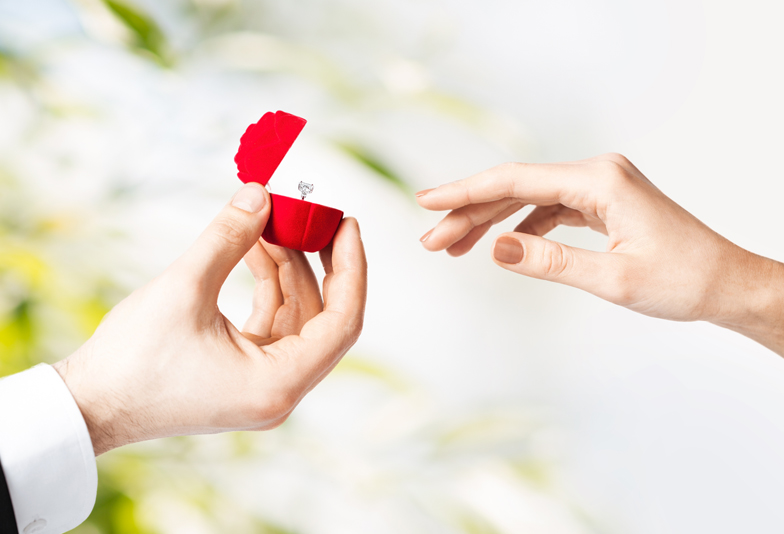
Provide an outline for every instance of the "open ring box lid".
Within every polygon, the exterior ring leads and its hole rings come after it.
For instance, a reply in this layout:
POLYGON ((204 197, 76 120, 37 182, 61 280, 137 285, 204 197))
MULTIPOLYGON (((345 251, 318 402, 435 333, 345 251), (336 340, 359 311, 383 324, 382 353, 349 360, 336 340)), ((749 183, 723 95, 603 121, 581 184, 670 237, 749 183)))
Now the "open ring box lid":
MULTIPOLYGON (((270 193, 271 201, 271 211, 269 220, 261 236, 266 242, 291 249, 309 252, 317 252, 327 246, 332 240, 343 217, 343 212, 333 208, 298 199, 270 193)), ((265 113, 258 122, 250 125, 241 137, 239 149, 234 159, 238 169, 238 176, 243 183, 256 182, 265 187, 306 124, 307 120, 282 111, 265 113)))

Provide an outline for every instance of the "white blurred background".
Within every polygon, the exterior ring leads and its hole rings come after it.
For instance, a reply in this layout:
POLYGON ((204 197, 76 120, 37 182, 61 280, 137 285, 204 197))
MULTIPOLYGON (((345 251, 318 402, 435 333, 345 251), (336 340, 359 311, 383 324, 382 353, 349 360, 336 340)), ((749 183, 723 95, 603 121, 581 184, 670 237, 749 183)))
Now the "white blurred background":
MULTIPOLYGON (((406 192, 458 179, 503 162, 576 160, 611 151, 624 153, 661 189, 723 235, 754 252, 784 260, 779 211, 784 175, 779 164, 784 143, 784 5, 770 0, 727 1, 573 0, 530 1, 460 0, 137 1, 134 5, 159 25, 172 58, 135 43, 112 10, 100 1, 0 0, 0 45, 17 73, 0 85, 0 169, 14 178, 27 218, 67 212, 83 222, 57 261, 77 265, 130 291, 177 257, 239 186, 232 158, 243 128, 267 110, 282 109, 309 119, 309 124, 272 181, 272 190, 293 196, 300 178, 315 183, 314 201, 340 208, 360 221, 370 263, 370 291, 365 332, 343 368, 310 394, 289 423, 247 445, 256 453, 235 457, 219 437, 195 438, 190 467, 210 483, 210 496, 264 518, 274 531, 242 523, 227 510, 191 506, 188 469, 138 482, 146 460, 172 454, 180 444, 143 444, 98 461, 104 470, 129 481, 132 515, 90 527, 93 532, 248 532, 379 533, 395 532, 540 533, 781 533, 784 520, 784 361, 753 342, 710 325, 669 323, 636 315, 579 291, 519 277, 496 267, 488 257, 492 236, 515 226, 521 216, 503 223, 462 259, 424 252, 417 239, 440 219, 419 209, 406 192), (344 146, 358 147, 390 169, 386 178, 371 168, 344 146), (30 65, 32 79, 20 79, 23 65, 30 65)), ((221 309, 240 324, 250 309, 250 277, 240 265, 222 294, 221 309)), ((574 229, 557 229, 551 238, 601 250, 604 238, 574 229)), ((72 347, 66 342, 45 354, 47 359, 63 358, 72 347)))

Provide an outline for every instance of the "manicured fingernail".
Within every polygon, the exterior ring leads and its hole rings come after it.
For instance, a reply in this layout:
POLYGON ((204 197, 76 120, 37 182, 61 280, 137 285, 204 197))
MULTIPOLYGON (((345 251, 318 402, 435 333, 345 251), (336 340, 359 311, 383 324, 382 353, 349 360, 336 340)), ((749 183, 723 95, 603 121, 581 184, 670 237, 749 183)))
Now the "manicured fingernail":
POLYGON ((495 259, 503 263, 512 264, 518 264, 523 258, 523 249, 521 244, 518 240, 508 237, 501 237, 496 242, 493 251, 493 255, 495 259))
POLYGON ((417 192, 416 195, 417 198, 421 197, 427 194, 432 191, 433 191, 433 188, 429 189, 427 189, 417 192))
POLYGON ((262 188, 259 184, 253 183, 249 183, 242 186, 237 192, 232 200, 232 206, 236 207, 250 213, 256 213, 260 211, 266 203, 266 197, 262 188))
POLYGON ((423 235, 420 239, 420 241, 424 243, 429 238, 433 231, 433 229, 431 229, 423 235))

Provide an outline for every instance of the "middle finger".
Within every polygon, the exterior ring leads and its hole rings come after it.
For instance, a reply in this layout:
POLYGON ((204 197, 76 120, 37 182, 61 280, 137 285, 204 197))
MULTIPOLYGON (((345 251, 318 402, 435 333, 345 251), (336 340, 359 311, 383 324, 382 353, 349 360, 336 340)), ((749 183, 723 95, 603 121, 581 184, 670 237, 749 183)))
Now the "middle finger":
POLYGON ((431 251, 444 250, 464 238, 474 229, 481 226, 490 221, 494 224, 513 214, 525 205, 513 198, 505 198, 496 201, 465 206, 454 210, 448 214, 427 234, 423 241, 425 248, 431 251))
POLYGON ((277 265, 279 282, 283 300, 283 304, 277 312, 272 331, 273 336, 283 336, 299 333, 303 325, 323 310, 323 304, 318 282, 311 266, 303 252, 297 251, 274 245, 261 241, 262 245, 267 253, 277 265))

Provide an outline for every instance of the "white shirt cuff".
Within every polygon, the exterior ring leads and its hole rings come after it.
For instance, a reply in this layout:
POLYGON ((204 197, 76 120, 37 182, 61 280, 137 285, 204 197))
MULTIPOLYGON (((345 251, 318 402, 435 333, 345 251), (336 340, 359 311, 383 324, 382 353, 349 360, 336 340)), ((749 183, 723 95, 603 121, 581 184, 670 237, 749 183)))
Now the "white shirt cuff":
POLYGON ((50 365, 43 364, 0 380, 0 457, 20 534, 60 534, 76 527, 88 517, 94 505, 97 489, 97 473, 94 453, 88 430, 77 404, 59 374, 50 365))

